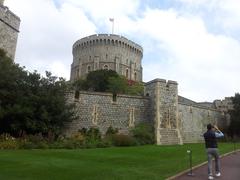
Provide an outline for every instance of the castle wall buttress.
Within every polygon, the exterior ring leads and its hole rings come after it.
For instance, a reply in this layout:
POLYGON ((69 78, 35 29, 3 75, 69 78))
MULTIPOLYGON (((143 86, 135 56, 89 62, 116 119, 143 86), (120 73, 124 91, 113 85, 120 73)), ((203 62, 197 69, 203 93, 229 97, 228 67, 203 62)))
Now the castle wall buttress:
POLYGON ((179 129, 178 114, 178 86, 177 82, 173 81, 168 81, 161 79, 156 79, 147 83, 145 89, 145 93, 150 96, 151 102, 151 111, 153 115, 152 117, 155 125, 155 132, 156 142, 158 145, 165 144, 182 144, 182 139, 181 134, 179 129))

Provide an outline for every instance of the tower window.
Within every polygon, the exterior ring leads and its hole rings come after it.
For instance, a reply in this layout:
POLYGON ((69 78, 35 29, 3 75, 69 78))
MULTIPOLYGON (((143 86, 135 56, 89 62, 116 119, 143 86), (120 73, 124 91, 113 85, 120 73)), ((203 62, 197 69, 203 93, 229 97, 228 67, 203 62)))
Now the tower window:
POLYGON ((108 70, 109 69, 108 65, 104 65, 103 68, 104 70, 108 70))
POLYGON ((136 82, 137 78, 137 73, 135 71, 134 75, 134 79, 136 82))
POLYGON ((112 101, 115 102, 117 101, 117 94, 115 92, 112 97, 112 101))
POLYGON ((87 66, 87 72, 88 74, 91 70, 91 66, 87 66))

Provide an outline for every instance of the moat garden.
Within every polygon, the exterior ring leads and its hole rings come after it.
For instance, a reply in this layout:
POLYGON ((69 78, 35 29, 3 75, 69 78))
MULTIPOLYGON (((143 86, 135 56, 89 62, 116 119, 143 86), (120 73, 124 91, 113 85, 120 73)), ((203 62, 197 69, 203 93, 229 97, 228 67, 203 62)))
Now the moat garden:
MULTIPOLYGON (((20 150, 0 150, 0 179, 15 180, 24 179, 43 179, 48 180, 61 179, 72 180, 70 179, 96 180, 100 179, 107 180, 111 180, 120 179, 124 180, 155 179, 165 179, 189 168, 189 157, 186 150, 191 150, 193 154, 193 166, 206 161, 206 158, 204 144, 200 143, 197 144, 189 144, 165 146, 148 145, 142 146, 120 147, 97 148, 91 149, 42 149, 20 150)), ((240 143, 219 143, 220 154, 224 154, 240 148, 240 143)))

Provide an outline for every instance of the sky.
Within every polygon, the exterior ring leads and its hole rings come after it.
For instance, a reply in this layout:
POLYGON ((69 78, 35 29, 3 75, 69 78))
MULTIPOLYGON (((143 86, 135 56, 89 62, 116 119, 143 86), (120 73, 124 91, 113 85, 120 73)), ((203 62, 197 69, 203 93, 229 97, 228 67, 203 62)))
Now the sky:
POLYGON ((179 94, 180 95, 198 102, 211 101, 234 95, 235 93, 240 92, 240 85, 239 81, 240 73, 240 0, 20 0, 5 0, 5 5, 21 18, 21 23, 15 60, 21 66, 25 66, 27 70, 31 71, 36 70, 43 75, 46 70, 59 77, 63 77, 69 80, 70 76, 70 66, 72 62, 72 44, 79 39, 92 34, 111 33, 112 25, 108 18, 114 18, 114 34, 122 35, 142 46, 144 50, 142 62, 143 72, 143 81, 146 82, 158 78, 177 81, 179 94))

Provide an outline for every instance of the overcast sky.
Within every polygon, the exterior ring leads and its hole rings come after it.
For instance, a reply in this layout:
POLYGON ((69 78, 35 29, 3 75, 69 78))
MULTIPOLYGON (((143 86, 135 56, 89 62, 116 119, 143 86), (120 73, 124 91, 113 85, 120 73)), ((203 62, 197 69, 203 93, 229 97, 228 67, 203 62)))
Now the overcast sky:
POLYGON ((92 34, 111 33, 111 23, 108 18, 114 18, 115 24, 114 33, 122 35, 136 42, 142 46, 144 50, 144 55, 142 63, 143 69, 143 79, 145 82, 157 78, 176 80, 179 84, 179 94, 195 101, 212 101, 215 99, 222 99, 226 96, 234 96, 235 92, 240 92, 240 0, 5 0, 5 5, 8 7, 21 18, 21 24, 15 61, 30 71, 36 70, 44 75, 45 69, 50 71, 55 75, 64 77, 68 80, 70 76, 70 65, 72 62, 72 46, 74 42, 81 38, 92 34))

